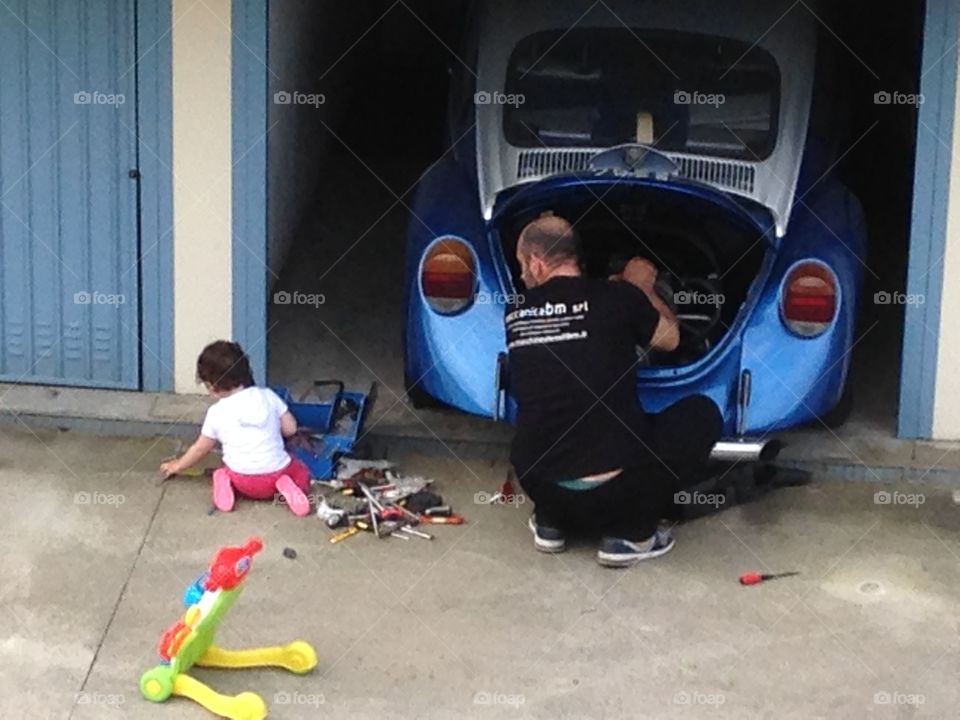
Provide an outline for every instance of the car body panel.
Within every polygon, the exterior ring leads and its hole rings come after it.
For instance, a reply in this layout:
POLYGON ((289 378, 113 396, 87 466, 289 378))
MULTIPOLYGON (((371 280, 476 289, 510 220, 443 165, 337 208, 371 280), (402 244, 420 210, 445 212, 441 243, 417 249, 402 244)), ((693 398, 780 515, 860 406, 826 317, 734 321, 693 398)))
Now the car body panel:
MULTIPOLYGON (((537 31, 578 26, 620 28, 666 29, 738 39, 761 47, 775 57, 781 76, 778 140, 772 154, 764 160, 740 160, 677 152, 664 153, 681 165, 683 177, 711 183, 727 192, 747 197, 770 209, 774 217, 778 237, 786 234, 806 139, 813 83, 817 20, 810 11, 781 0, 743 0, 729 5, 724 13, 716 13, 716 4, 705 0, 683 3, 666 0, 638 3, 633 0, 617 0, 594 6, 575 0, 557 0, 548 4, 496 0, 482 4, 479 22, 480 43, 477 94, 503 92, 511 51, 521 39, 537 31)), ((476 104, 478 188, 483 216, 490 219, 499 193, 519 183, 537 181, 555 172, 584 171, 591 157, 606 148, 519 148, 508 143, 503 134, 504 104, 476 104)))

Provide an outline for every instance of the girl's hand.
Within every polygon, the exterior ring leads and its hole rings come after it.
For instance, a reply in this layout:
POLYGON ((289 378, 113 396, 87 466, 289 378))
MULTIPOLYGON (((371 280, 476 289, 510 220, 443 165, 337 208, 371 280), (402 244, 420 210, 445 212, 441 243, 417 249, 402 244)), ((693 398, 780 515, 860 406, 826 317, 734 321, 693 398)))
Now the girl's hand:
POLYGON ((161 464, 160 471, 164 478, 167 478, 180 472, 179 461, 177 460, 171 460, 161 464))

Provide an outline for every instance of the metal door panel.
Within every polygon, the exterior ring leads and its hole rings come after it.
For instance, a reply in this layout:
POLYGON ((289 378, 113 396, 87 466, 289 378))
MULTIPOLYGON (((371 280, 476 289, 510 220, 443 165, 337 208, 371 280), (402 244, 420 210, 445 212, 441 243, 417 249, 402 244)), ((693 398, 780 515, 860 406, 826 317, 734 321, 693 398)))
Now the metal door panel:
POLYGON ((135 0, 85 0, 63 3, 52 0, 18 0, 0 9, 0 278, 0 376, 1 380, 103 387, 139 388, 139 297, 136 181, 128 173, 136 167, 135 0))

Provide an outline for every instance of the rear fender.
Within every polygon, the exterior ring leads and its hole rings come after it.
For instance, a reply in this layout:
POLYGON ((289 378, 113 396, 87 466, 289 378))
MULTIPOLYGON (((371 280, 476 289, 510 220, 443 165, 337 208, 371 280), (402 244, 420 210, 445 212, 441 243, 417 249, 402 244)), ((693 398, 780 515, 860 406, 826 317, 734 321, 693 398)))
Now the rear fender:
POLYGON ((763 432, 805 423, 829 411, 839 400, 848 374, 855 337, 857 301, 862 281, 866 240, 862 211, 858 202, 841 184, 827 180, 794 214, 790 230, 777 255, 772 273, 743 333, 741 369, 750 371, 752 383, 751 396, 747 411, 746 432, 763 432), (822 334, 814 338, 803 338, 791 332, 783 322, 781 301, 784 283, 791 268, 799 262, 810 259, 822 261, 834 271, 838 282, 838 310, 833 324, 822 334))
POLYGON ((486 235, 486 227, 480 213, 477 193, 461 166, 449 157, 436 164, 421 178, 412 208, 413 213, 408 232, 405 299, 406 308, 405 351, 405 371, 408 378, 431 395, 446 403, 473 413, 491 415, 494 410, 494 389, 497 352, 505 347, 503 324, 505 294, 486 235), (425 251, 440 236, 453 235, 467 242, 475 257, 477 274, 476 301, 460 312, 450 315, 440 315, 428 306, 421 292, 420 271, 425 251), (491 327, 498 328, 496 333, 489 332, 491 327))

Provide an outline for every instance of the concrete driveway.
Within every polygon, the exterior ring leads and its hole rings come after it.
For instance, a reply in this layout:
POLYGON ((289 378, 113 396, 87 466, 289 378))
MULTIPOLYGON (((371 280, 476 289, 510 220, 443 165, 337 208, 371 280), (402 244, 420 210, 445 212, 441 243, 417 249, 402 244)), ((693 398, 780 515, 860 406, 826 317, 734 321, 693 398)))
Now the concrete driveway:
POLYGON ((330 546, 328 530, 315 518, 301 519, 269 503, 241 503, 233 514, 207 515, 210 493, 202 480, 179 480, 155 487, 155 467, 174 450, 170 440, 119 439, 25 429, 0 431, 0 718, 210 718, 209 713, 181 698, 157 706, 140 698, 138 676, 158 661, 154 650, 161 631, 180 614, 182 590, 204 569, 216 547, 259 533, 265 542, 243 594, 221 631, 220 644, 229 647, 267 645, 304 637, 316 646, 321 662, 306 678, 273 671, 198 670, 195 675, 225 694, 253 690, 264 696, 275 718, 668 718, 941 718, 954 716, 957 705, 959 514, 949 491, 920 485, 899 487, 833 482, 828 478, 677 528, 677 549, 660 560, 625 571, 604 570, 593 561, 594 546, 586 540, 557 557, 534 553, 525 523, 529 508, 475 505, 474 494, 497 489, 506 469, 501 463, 442 455, 394 457, 410 472, 432 476, 443 494, 471 521, 464 527, 437 527, 434 542, 382 540, 361 536, 330 546), (801 570, 801 575, 750 588, 737 585, 739 572, 801 570), (298 551, 295 561, 282 557, 284 546, 298 551))

